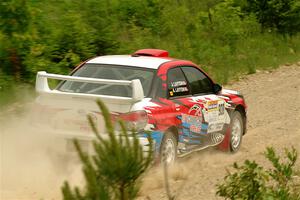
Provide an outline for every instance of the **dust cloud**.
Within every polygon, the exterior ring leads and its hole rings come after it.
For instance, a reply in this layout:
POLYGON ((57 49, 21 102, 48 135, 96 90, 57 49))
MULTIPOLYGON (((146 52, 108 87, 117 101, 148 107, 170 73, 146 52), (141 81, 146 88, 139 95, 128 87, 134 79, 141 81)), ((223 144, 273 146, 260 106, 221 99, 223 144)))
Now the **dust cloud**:
POLYGON ((32 129, 31 123, 32 115, 37 114, 32 112, 32 104, 29 103, 29 105, 20 109, 18 112, 1 112, 0 129, 0 200, 37 199, 61 199, 61 187, 66 179, 73 184, 79 185, 82 181, 81 172, 81 167, 77 158, 71 157, 61 154, 61 149, 57 148, 56 142, 53 137, 44 130, 41 129, 37 130, 32 129))
MULTIPOLYGON (((224 164, 225 163, 229 165, 235 161, 231 154, 221 151, 213 147, 198 151, 190 154, 182 158, 178 158, 177 162, 173 165, 168 168, 167 177, 169 184, 170 194, 178 198, 182 198, 182 194, 187 191, 186 186, 190 184, 191 180, 199 180, 188 190, 193 190, 194 187, 198 185, 202 182, 211 182, 204 177, 210 173, 219 174, 219 172, 213 172, 216 168, 220 166, 220 163, 224 164)), ((147 199, 168 199, 166 192, 165 186, 164 171, 163 166, 159 165, 151 168, 142 181, 142 186, 140 191, 138 200, 147 199)), ((211 192, 215 193, 217 188, 213 188, 211 192)), ((237 155, 241 155, 238 152, 237 155)))

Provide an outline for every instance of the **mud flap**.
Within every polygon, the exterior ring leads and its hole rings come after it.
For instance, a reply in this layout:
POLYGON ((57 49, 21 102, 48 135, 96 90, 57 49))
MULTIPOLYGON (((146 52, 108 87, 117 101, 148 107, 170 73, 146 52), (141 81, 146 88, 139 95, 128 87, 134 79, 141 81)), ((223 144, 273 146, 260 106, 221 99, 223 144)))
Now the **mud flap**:
POLYGON ((226 131, 224 140, 220 143, 217 147, 219 150, 229 152, 230 150, 230 139, 231 131, 231 127, 228 127, 227 131, 226 131))

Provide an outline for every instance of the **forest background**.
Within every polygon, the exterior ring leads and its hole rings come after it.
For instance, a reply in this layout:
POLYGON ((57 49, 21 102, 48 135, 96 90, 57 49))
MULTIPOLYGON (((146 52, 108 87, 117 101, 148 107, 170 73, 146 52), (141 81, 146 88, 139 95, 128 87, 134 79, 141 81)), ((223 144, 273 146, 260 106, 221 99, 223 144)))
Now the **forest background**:
POLYGON ((47 1, 31 0, 1 0, 0 5, 0 108, 18 100, 29 91, 33 91, 36 72, 41 70, 53 73, 67 74, 82 61, 95 56, 110 54, 132 54, 136 49, 151 48, 167 49, 172 57, 190 60, 198 64, 205 70, 218 82, 222 84, 238 79, 241 74, 255 73, 259 69, 271 69, 277 67, 281 64, 291 63, 300 60, 300 0, 156 0, 51 0, 47 1))

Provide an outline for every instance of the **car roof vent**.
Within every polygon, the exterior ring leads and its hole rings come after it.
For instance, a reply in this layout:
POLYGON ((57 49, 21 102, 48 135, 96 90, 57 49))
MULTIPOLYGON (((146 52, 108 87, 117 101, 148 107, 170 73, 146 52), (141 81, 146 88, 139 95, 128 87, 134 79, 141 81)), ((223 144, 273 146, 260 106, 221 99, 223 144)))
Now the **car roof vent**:
POLYGON ((158 57, 168 57, 169 55, 168 51, 164 50, 156 49, 142 49, 140 50, 139 50, 132 54, 132 56, 136 57, 139 56, 143 56, 158 57))

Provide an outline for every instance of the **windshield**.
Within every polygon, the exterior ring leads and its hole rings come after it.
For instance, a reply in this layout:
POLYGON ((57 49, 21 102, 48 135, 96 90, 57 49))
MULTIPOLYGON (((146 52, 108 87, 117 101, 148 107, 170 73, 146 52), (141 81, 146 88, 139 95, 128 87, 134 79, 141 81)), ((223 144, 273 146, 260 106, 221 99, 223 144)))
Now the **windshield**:
MULTIPOLYGON (((116 65, 94 64, 86 63, 72 74, 72 76, 84 77, 104 79, 121 80, 127 80, 140 79, 145 95, 148 96, 154 74, 154 70, 136 67, 122 66, 116 65)), ((59 86, 58 90, 66 92, 82 93, 108 95, 115 96, 132 97, 132 90, 130 86, 119 85, 115 85, 92 83, 86 83, 75 81, 65 81, 59 86)))

